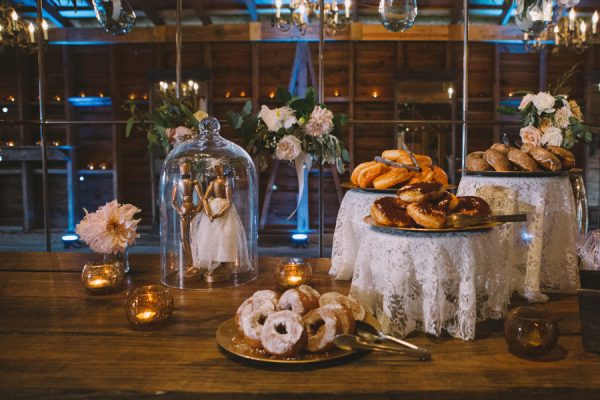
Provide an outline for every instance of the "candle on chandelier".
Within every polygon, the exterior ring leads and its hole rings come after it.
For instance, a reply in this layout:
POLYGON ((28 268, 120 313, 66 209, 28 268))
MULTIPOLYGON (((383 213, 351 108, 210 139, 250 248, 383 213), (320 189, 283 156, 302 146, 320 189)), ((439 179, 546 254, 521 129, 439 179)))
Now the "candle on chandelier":
POLYGON ((348 18, 350 17, 350 14, 351 0, 345 0, 345 17, 348 18))
POLYGON ((585 37, 586 32, 587 28, 587 27, 584 21, 582 20, 580 24, 580 29, 581 35, 585 37))
POLYGON ((597 26, 599 19, 598 11, 595 11, 592 18, 592 34, 594 34, 594 36, 597 32, 597 26))
POLYGON ((560 37, 558 25, 554 27, 555 45, 559 45, 560 43, 560 37))
POLYGON ((17 30, 18 28, 17 24, 19 17, 15 9, 14 11, 14 8, 11 14, 12 26, 13 30, 17 30))
POLYGON ((574 8, 571 8, 568 15, 569 21, 569 30, 572 31, 575 29, 575 18, 576 16, 574 8))
POLYGON ((276 0, 276 18, 280 19, 279 18, 281 17, 281 13, 282 1, 280 0, 276 0))
POLYGON ((338 22, 338 11, 337 0, 334 0, 332 4, 332 10, 334 14, 334 23, 337 24, 338 22))
POLYGON ((0 23, 0 42, 1 44, 3 39, 2 35, 3 29, 4 29, 2 25, 0 23))
POLYGON ((298 8, 300 19, 300 23, 304 23, 305 17, 305 13, 306 11, 304 3, 302 3, 298 8))
POLYGON ((43 32, 43 34, 44 40, 48 40, 48 24, 45 19, 43 19, 41 25, 43 32))
POLYGON ((35 42, 34 31, 35 33, 35 26, 31 23, 30 22, 28 26, 29 38, 30 42, 33 43, 35 42))

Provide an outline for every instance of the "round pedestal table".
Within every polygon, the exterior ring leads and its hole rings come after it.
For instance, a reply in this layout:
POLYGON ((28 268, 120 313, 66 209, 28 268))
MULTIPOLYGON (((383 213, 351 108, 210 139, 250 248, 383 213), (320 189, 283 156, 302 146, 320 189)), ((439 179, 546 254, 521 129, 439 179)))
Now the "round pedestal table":
POLYGON ((356 299, 380 321, 383 332, 402 338, 415 330, 439 336, 445 329, 451 336, 465 340, 474 339, 476 321, 502 318, 509 300, 501 253, 498 244, 498 233, 495 229, 482 232, 432 234, 426 233, 408 233, 369 227, 365 231, 356 257, 350 295, 356 299))
POLYGON ((389 194, 373 193, 355 190, 347 191, 339 208, 333 240, 330 275, 341 280, 350 280, 352 277, 358 249, 361 239, 370 227, 361 220, 366 216, 370 214, 370 208, 374 201, 378 198, 386 196, 394 196, 394 194, 389 194))
POLYGON ((548 298, 542 291, 574 293, 579 286, 579 281, 576 250, 576 217, 573 193, 568 176, 546 177, 509 177, 463 176, 457 191, 459 196, 472 195, 481 197, 489 203, 494 214, 504 214, 523 213, 527 214, 527 222, 505 224, 499 229, 503 258, 506 262, 510 281, 509 291, 517 291, 531 302, 546 302, 548 298))

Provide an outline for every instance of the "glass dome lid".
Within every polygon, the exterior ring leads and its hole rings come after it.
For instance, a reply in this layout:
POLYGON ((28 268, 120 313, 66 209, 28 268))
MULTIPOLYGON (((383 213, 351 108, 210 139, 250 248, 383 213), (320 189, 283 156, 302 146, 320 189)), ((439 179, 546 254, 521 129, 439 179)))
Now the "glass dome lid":
POLYGON ((200 133, 196 138, 182 137, 167 157, 162 168, 160 184, 160 231, 162 282, 169 286, 184 289, 208 289, 218 287, 234 286, 256 278, 258 273, 257 252, 257 229, 258 199, 256 170, 253 161, 244 149, 220 136, 220 124, 215 118, 209 117, 200 121, 200 133))

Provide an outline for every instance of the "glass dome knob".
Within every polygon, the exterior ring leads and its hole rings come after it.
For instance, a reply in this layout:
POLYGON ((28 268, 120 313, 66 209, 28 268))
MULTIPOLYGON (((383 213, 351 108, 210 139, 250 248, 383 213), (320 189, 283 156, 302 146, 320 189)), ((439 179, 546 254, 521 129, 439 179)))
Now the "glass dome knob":
POLYGON ((218 120, 216 118, 212 117, 206 117, 201 121, 199 125, 201 133, 211 135, 219 134, 220 130, 220 124, 218 120))

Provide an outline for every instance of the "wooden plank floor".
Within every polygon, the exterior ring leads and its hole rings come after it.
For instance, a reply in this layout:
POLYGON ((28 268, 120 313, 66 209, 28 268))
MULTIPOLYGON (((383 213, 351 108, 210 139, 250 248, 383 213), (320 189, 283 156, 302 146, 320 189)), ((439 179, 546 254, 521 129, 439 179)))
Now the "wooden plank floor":
MULTIPOLYGON (((353 359, 317 367, 289 368, 248 363, 228 357, 217 348, 214 337, 218 325, 233 314, 239 304, 256 289, 273 288, 272 267, 277 259, 261 258, 261 273, 256 281, 239 287, 202 292, 172 290, 176 306, 171 322, 159 331, 135 331, 128 326, 124 311, 126 288, 117 293, 101 296, 90 295, 82 287, 79 274, 82 266, 92 255, 64 253, 0 253, 0 398, 69 398, 130 398, 134 397, 224 399, 330 399, 369 398, 436 399, 585 399, 600 398, 600 355, 582 351, 576 298, 572 296, 556 296, 547 307, 561 318, 560 348, 544 361, 523 360, 508 353, 504 340, 499 333, 490 333, 470 342, 447 338, 435 339, 420 335, 410 340, 429 349, 434 356, 431 363, 408 361, 392 356, 372 353, 353 359)), ((159 282, 159 257, 152 255, 135 255, 131 257, 133 269, 126 286, 159 282)), ((311 260, 316 271, 313 285, 320 291, 335 290, 346 294, 350 282, 336 282, 328 277, 329 259, 311 260)))

